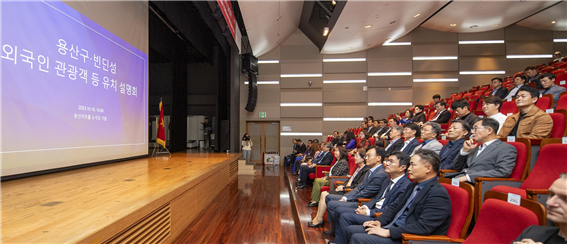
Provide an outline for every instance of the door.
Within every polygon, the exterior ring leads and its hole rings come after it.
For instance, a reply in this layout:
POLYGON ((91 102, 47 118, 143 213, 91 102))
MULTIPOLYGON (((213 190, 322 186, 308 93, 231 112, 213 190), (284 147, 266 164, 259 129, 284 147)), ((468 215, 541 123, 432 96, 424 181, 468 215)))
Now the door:
POLYGON ((247 127, 246 132, 248 132, 253 143, 251 154, 251 162, 262 163, 262 153, 267 152, 279 152, 280 147, 279 142, 280 135, 279 122, 271 122, 255 121, 253 122, 247 122, 247 127))

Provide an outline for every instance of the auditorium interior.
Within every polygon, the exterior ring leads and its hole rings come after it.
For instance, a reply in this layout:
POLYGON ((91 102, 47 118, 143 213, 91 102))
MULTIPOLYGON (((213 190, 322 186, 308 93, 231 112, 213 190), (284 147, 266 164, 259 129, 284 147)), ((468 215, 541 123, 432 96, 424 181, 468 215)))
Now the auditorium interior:
POLYGON ((528 239, 545 243, 567 242, 567 54, 567 1, 422 0, 382 1, 331 0, 83 1, 68 0, 38 1, 0 1, 0 6, 0 90, 1 242, 12 244, 106 244, 125 243, 148 244, 231 244, 442 243, 505 244, 521 240, 538 228, 547 228, 551 236, 528 239))

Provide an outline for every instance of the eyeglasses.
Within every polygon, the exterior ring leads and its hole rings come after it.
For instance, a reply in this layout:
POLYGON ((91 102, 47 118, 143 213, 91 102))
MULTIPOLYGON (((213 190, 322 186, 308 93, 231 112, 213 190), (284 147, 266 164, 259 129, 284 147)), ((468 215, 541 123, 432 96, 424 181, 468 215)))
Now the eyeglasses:
POLYGON ((472 129, 473 131, 477 131, 481 129, 486 129, 483 127, 473 127, 472 129))

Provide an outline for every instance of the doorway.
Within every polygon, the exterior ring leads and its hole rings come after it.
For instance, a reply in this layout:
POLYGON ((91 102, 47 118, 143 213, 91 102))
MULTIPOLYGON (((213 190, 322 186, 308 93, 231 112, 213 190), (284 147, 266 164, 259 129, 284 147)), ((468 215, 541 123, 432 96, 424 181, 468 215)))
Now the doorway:
POLYGON ((248 132, 253 143, 251 154, 251 162, 258 164, 262 164, 262 153, 267 152, 279 152, 280 148, 280 125, 279 121, 247 121, 246 128, 246 132, 248 132))

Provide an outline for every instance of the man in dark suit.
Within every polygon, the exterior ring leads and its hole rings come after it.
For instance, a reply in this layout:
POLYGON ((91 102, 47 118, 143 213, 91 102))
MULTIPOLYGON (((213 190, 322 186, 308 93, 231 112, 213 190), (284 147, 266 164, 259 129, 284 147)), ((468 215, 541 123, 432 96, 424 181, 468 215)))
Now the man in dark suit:
POLYGON ((375 120, 375 124, 378 124, 378 130, 373 136, 377 138, 377 139, 389 130, 386 119, 375 120))
POLYGON ((446 102, 444 101, 440 101, 435 104, 435 107, 437 111, 437 112, 431 121, 433 122, 440 123, 438 124, 446 123, 450 120, 451 116, 451 113, 447 110, 446 109, 446 102))
MULTIPOLYGON (((354 189, 343 196, 337 195, 327 195, 324 202, 327 204, 328 222, 333 223, 333 218, 335 218, 335 210, 339 207, 349 207, 354 209, 358 207, 358 198, 371 198, 377 195, 380 190, 384 180, 388 179, 389 175, 385 173, 382 163, 386 154, 385 149, 374 146, 370 146, 366 153, 366 165, 371 167, 367 174, 367 176, 361 184, 354 189)), ((323 231, 323 234, 329 236, 334 236, 336 232, 332 231, 323 231)))
POLYGON ((438 154, 431 150, 423 149, 419 149, 411 159, 410 166, 408 170, 409 178, 415 181, 408 185, 404 193, 400 195, 396 201, 392 204, 374 221, 368 221, 362 225, 352 225, 347 227, 346 238, 350 244, 388 244, 401 243, 401 233, 407 233, 421 235, 446 235, 451 221, 451 200, 445 188, 438 182, 437 177, 440 161, 438 154))
POLYGON ((567 243, 567 173, 562 173, 558 179, 549 187, 549 195, 546 203, 547 207, 547 219, 555 223, 555 227, 549 226, 530 226, 523 231, 513 243, 516 244, 563 244, 567 243))
POLYGON ((502 99, 504 100, 503 101, 511 100, 512 98, 517 96, 518 90, 523 86, 524 86, 527 81, 527 76, 523 75, 518 75, 514 77, 514 87, 510 89, 506 97, 502 99))
POLYGON ((540 80, 542 76, 542 74, 540 74, 535 66, 529 66, 524 70, 524 74, 528 75, 527 76, 527 83, 535 82, 535 88, 539 90, 543 89, 543 87, 541 84, 540 80))
POLYGON ((413 123, 408 123, 404 125, 403 130, 403 136, 405 139, 403 146, 400 151, 401 151, 409 155, 411 155, 416 147, 420 145, 420 142, 415 138, 421 136, 421 129, 417 124, 412 122, 413 123))
POLYGON ((333 159, 333 155, 329 151, 334 147, 329 143, 328 143, 323 146, 322 152, 318 155, 320 155, 314 162, 313 160, 311 165, 302 165, 300 168, 300 180, 299 180, 296 188, 298 189, 302 189, 306 187, 306 182, 309 177, 309 173, 314 173, 317 165, 330 165, 333 159))
POLYGON ((508 93, 508 89, 503 87, 502 88, 503 80, 504 79, 497 77, 496 77, 491 80, 491 85, 492 83, 493 90, 491 93, 491 95, 497 96, 501 98, 501 99, 505 98, 508 93))
POLYGON ((413 117, 411 122, 418 124, 423 123, 426 121, 425 117, 425 113, 423 112, 424 108, 424 106, 422 105, 415 105, 414 108, 414 117, 413 117))
POLYGON ((338 244, 344 244, 348 243, 345 237, 346 228, 350 225, 361 225, 367 221, 373 220, 376 212, 381 212, 387 209, 405 190, 407 186, 411 182, 407 177, 406 173, 410 160, 410 155, 396 150, 387 160, 384 160, 385 172, 390 175, 390 179, 385 180, 379 193, 371 201, 360 206, 355 210, 351 208, 341 208, 337 209, 335 223, 333 226, 336 226, 336 235, 334 242, 338 244))
MULTIPOLYGON (((469 126, 473 126, 476 122, 480 120, 480 117, 479 117, 470 111, 470 105, 466 99, 461 99, 454 101, 452 105, 451 106, 455 113, 459 116, 457 119, 462 120, 469 124, 469 126)), ((470 134, 469 136, 466 137, 470 137, 470 134)))
POLYGON ((452 120, 447 132, 447 137, 449 141, 442 148, 440 152, 440 161, 441 159, 440 169, 453 169, 453 163, 455 159, 463 145, 465 141, 465 137, 470 134, 471 130, 470 125, 466 122, 462 120, 452 120))
POLYGON ((392 152, 401 150, 404 145, 404 141, 402 141, 401 136, 403 129, 401 126, 395 125, 393 126, 392 126, 390 131, 389 133, 390 139, 392 139, 385 149, 386 153, 386 157, 390 156, 392 152))
POLYGON ((505 178, 509 177, 514 168, 517 154, 516 148, 509 144, 499 140, 496 134, 500 124, 495 120, 490 118, 486 118, 480 120, 474 125, 472 139, 465 141, 462 148, 457 156, 453 168, 459 172, 454 173, 450 173, 445 177, 450 178, 454 177, 463 182, 468 182, 474 184, 476 177, 488 177, 505 178), (475 141, 481 143, 481 147, 477 147, 475 141))

